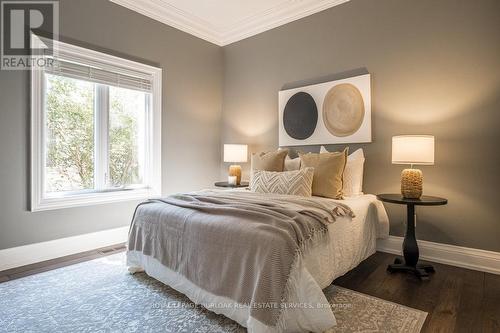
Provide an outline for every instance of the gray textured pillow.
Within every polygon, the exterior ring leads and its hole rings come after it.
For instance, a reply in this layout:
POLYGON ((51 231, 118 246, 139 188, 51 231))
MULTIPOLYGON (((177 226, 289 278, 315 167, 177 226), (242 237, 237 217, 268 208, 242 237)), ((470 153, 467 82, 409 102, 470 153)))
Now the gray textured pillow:
POLYGON ((259 171, 255 171, 251 180, 250 187, 253 192, 282 194, 309 197, 312 195, 312 187, 314 172, 314 168, 304 168, 300 170, 281 172, 259 171))

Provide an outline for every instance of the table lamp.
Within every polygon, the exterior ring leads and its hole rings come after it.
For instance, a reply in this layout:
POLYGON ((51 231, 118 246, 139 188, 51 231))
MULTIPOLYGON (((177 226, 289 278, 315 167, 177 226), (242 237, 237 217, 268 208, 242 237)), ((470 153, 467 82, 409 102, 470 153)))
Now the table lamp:
POLYGON ((428 135, 401 135, 392 137, 392 164, 406 164, 410 165, 410 169, 403 169, 401 176, 401 192, 404 198, 417 199, 422 196, 423 180, 422 170, 414 169, 413 165, 434 165, 434 136, 428 135))
MULTIPOLYGON (((224 162, 235 163, 243 163, 247 162, 248 149, 247 145, 237 144, 224 144, 224 162)), ((242 172, 241 170, 241 166, 236 164, 232 164, 229 168, 228 175, 228 183, 231 185, 240 185, 241 181, 241 176, 242 172)))

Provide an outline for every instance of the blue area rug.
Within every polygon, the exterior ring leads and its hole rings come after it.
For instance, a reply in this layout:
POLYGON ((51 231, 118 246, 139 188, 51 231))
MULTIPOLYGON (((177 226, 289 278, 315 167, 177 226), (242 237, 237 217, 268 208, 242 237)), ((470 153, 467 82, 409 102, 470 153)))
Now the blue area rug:
MULTIPOLYGON (((124 253, 117 254, 23 278, 5 282, 0 284, 0 332, 148 332, 245 332, 246 330, 233 321, 223 316, 215 314, 190 302, 188 298, 143 273, 132 275, 127 272, 124 253)), ((427 313, 335 286, 331 286, 325 290, 339 324, 330 332, 420 332, 427 313)))

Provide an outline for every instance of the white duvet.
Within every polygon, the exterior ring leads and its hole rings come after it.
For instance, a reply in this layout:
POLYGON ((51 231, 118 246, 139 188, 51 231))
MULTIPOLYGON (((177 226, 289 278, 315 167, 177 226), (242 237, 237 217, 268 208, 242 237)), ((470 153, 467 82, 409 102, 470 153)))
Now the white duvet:
MULTIPOLYGON (((376 238, 387 238, 389 230, 389 224, 387 215, 382 203, 378 201, 374 195, 364 195, 356 197, 348 198, 342 202, 350 206, 356 216, 355 218, 342 217, 328 227, 329 231, 329 241, 323 245, 310 249, 297 264, 291 275, 294 287, 289 300, 291 306, 285 309, 283 313, 286 332, 323 332, 336 324, 335 318, 330 308, 326 306, 328 302, 322 290, 331 284, 334 279, 344 274, 353 268, 376 251, 376 238)), ((210 293, 195 285, 181 275, 165 267, 156 260, 137 251, 127 251, 127 262, 132 272, 141 270, 145 270, 148 275, 168 285, 189 297, 194 303, 202 305, 214 312, 225 315, 247 328, 249 332, 276 332, 276 328, 266 326, 250 316, 250 310, 246 305, 236 304, 231 300, 210 293)), ((316 199, 326 203, 335 200, 316 197, 316 199)))

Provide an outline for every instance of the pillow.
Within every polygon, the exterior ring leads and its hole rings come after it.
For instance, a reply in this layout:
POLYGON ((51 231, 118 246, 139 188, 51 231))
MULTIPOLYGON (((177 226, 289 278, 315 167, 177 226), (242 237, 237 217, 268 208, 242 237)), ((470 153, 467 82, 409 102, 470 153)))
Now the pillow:
POLYGON ((342 199, 343 196, 342 189, 343 182, 342 181, 347 158, 348 147, 343 152, 327 153, 317 154, 319 153, 311 153, 300 155, 301 163, 301 168, 314 167, 314 176, 312 188, 312 195, 319 196, 335 199, 342 199))
MULTIPOLYGON (((300 158, 298 157, 292 159, 288 153, 287 155, 284 162, 284 167, 283 171, 290 171, 299 170, 300 168, 300 158)), ((286 150, 286 148, 280 148, 282 147, 278 148, 278 151, 286 150)), ((299 153, 300 156, 300 150, 298 153, 299 153)))
MULTIPOLYGON (((346 166, 343 177, 343 195, 351 197, 356 196, 363 195, 362 189, 363 185, 363 177, 364 163, 365 161, 363 149, 360 148, 348 156, 346 166)), ((324 146, 321 146, 321 150, 320 153, 324 153, 328 152, 324 146)))
POLYGON ((300 158, 298 157, 292 159, 287 155, 284 162, 284 170, 282 171, 292 171, 299 170, 300 168, 300 158))
POLYGON ((288 150, 284 149, 285 150, 281 150, 264 153, 264 152, 257 154, 252 154, 251 159, 251 178, 256 170, 273 171, 279 172, 283 171, 285 158, 288 154, 288 150))
POLYGON ((262 193, 270 193, 302 196, 307 197, 311 197, 312 193, 312 187, 314 172, 314 168, 304 168, 304 169, 293 171, 280 172, 260 171, 259 170, 255 171, 250 184, 251 191, 262 193))

